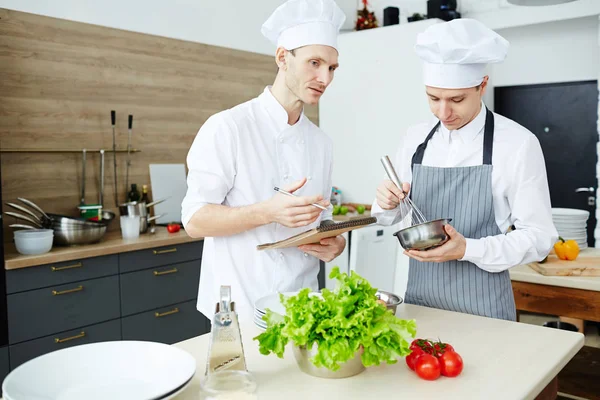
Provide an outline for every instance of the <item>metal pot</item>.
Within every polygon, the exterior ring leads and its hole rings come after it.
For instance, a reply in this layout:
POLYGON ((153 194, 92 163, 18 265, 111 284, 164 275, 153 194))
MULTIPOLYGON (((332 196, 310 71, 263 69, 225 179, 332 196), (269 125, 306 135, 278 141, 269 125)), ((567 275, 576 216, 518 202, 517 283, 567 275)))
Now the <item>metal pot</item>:
POLYGON ((54 233, 54 243, 58 245, 74 245, 91 244, 100 241, 106 232, 108 226, 103 224, 99 224, 94 227, 85 226, 87 227, 73 227, 63 226, 53 227, 54 233))
POLYGON ((130 202, 124 203, 119 206, 120 216, 134 216, 136 215, 140 217, 140 233, 146 233, 148 229, 148 223, 165 215, 163 214, 152 217, 148 217, 148 208, 157 204, 164 202, 167 199, 164 199, 146 204, 145 202, 130 202))
POLYGON ((383 290, 378 290, 375 295, 378 299, 384 301, 386 304, 386 308, 392 310, 395 316, 397 310, 397 306, 403 302, 403 298, 390 292, 382 291, 383 290))
POLYGON ((408 227, 394 233, 401 245, 405 250, 409 250, 413 249, 418 250, 428 250, 439 246, 445 243, 449 238, 443 226, 447 224, 453 219, 449 218, 450 219, 439 219, 408 227))

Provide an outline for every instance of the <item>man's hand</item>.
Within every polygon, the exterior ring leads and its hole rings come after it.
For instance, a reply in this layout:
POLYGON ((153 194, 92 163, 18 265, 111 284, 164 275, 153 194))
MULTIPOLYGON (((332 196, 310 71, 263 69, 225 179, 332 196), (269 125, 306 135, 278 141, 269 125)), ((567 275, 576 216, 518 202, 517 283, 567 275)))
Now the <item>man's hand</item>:
POLYGON ((327 238, 321 239, 320 244, 310 244, 302 245, 298 246, 298 249, 316 257, 323 261, 327 262, 331 261, 339 255, 341 254, 344 249, 346 244, 346 239, 342 236, 335 236, 337 237, 327 238))
POLYGON ((406 182, 402 184, 402 189, 398 188, 392 181, 386 179, 378 186, 376 196, 377 202, 380 207, 384 210, 390 210, 396 208, 399 204, 405 197, 404 193, 408 193, 410 190, 410 184, 406 182))
MULTIPOLYGON (((303 196, 293 197, 278 193, 270 199, 263 203, 263 209, 267 223, 275 222, 290 228, 300 227, 308 225, 316 221, 322 211, 320 208, 311 205, 311 203, 316 203, 326 207, 330 205, 329 201, 323 200, 322 195, 310 196, 303 196)), ((301 188, 306 182, 305 178, 283 188, 288 192, 292 193, 301 188)))
POLYGON ((406 251, 403 253, 416 260, 424 262, 442 262, 454 260, 458 260, 463 258, 466 250, 466 240, 464 236, 457 231, 450 225, 445 225, 444 228, 449 237, 449 240, 441 246, 430 250, 424 251, 412 250, 406 251))

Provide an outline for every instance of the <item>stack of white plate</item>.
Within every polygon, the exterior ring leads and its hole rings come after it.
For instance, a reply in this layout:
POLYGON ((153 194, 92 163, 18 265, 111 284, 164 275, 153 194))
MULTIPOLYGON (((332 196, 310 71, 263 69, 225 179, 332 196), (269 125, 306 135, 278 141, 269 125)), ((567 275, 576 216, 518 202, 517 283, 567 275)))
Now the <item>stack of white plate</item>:
POLYGON ((553 222, 560 236, 566 240, 574 240, 579 244, 580 249, 584 249, 588 247, 587 242, 587 221, 589 217, 589 211, 585 210, 565 208, 553 208, 552 210, 553 222))
POLYGON ((174 346, 159 343, 136 341, 115 341, 80 345, 48 353, 31 360, 14 369, 5 379, 2 385, 4 400, 36 399, 87 400, 114 399, 133 400, 164 400, 171 399, 183 391, 190 382, 196 371, 196 360, 188 353, 174 346))
MULTIPOLYGON (((274 312, 285 315, 285 307, 281 304, 280 299, 279 293, 275 293, 261 298, 255 302, 254 317, 254 322, 256 326, 262 329, 266 329, 266 322, 261 318, 266 314, 266 310, 269 309, 274 312)), ((292 293, 282 293, 286 296, 295 295, 297 292, 292 293)))

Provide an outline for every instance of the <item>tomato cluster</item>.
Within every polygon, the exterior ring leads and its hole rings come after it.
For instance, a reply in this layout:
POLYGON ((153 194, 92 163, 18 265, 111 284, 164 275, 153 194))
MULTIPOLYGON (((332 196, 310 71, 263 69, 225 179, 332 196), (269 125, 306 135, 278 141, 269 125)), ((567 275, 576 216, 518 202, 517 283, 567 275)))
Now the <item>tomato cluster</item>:
POLYGON ((410 348, 412 351, 406 358, 406 363, 411 370, 415 371, 420 378, 427 380, 436 380, 442 375, 448 377, 456 377, 463 371, 463 361, 460 355, 454 349, 452 345, 440 341, 436 342, 426 339, 415 339, 411 344, 410 348))

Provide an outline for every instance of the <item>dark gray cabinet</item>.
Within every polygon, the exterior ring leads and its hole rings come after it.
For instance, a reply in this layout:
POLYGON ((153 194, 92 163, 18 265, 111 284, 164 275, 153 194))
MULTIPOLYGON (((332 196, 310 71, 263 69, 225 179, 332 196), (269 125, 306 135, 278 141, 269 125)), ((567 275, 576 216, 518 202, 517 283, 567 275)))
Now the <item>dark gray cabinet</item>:
POLYGON ((206 333, 210 330, 210 323, 196 308, 203 241, 174 245, 92 258, 6 271, 7 279, 7 302, 9 337, 9 346, 0 350, 0 373, 3 378, 10 370, 35 357, 67 347, 96 342, 120 340, 146 340, 170 344, 206 333))

